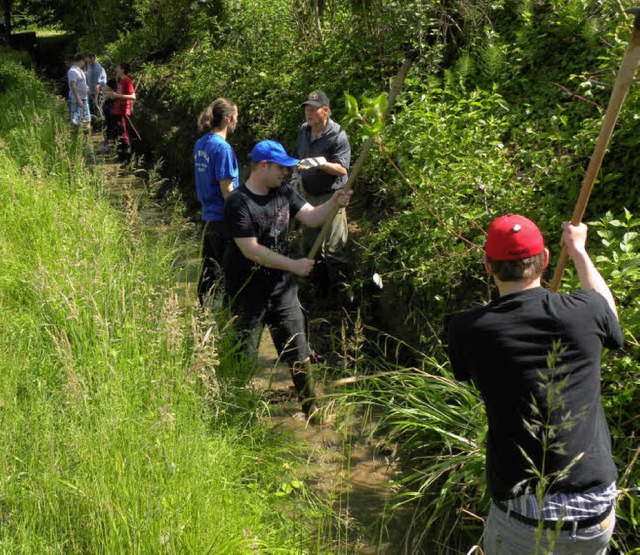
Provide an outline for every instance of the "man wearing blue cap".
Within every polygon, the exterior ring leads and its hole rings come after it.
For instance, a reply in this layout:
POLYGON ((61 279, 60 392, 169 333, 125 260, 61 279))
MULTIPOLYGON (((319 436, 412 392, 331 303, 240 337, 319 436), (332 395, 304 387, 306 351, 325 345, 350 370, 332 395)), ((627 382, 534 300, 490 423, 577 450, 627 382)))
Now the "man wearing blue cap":
POLYGON ((288 256, 289 249, 287 240, 292 217, 308 227, 320 227, 334 206, 345 207, 349 203, 350 193, 338 190, 322 205, 315 207, 305 201, 289 183, 284 182, 290 168, 299 164, 300 160, 287 155, 282 145, 276 141, 266 140, 257 144, 251 152, 251 172, 247 181, 230 194, 225 204, 224 220, 228 223, 230 234, 233 240, 225 255, 224 266, 227 292, 231 301, 231 309, 237 317, 237 326, 240 338, 249 343, 249 348, 255 349, 259 340, 253 332, 262 322, 268 326, 279 356, 290 365, 293 381, 306 415, 310 419, 317 410, 314 399, 315 395, 310 372, 310 352, 306 319, 299 301, 296 276, 307 277, 313 269, 315 261, 307 258, 294 259, 288 256))

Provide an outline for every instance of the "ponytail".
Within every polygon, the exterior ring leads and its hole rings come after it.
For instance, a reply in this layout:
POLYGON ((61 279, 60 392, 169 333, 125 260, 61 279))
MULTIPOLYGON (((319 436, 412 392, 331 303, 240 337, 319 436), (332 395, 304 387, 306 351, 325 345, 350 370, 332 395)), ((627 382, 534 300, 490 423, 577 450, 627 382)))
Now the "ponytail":
POLYGON ((226 98, 218 98, 211 103, 199 116, 197 121, 199 130, 201 131, 212 132, 223 128, 224 127, 223 123, 226 116, 234 114, 237 109, 235 103, 226 98))

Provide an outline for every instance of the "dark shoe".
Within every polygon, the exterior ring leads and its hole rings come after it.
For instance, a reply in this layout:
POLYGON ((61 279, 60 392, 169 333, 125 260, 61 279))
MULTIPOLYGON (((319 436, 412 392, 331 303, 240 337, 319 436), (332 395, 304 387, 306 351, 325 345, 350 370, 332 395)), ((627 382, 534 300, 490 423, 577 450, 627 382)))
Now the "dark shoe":
POLYGON ((314 414, 318 412, 318 408, 316 402, 316 397, 310 362, 306 361, 294 363, 291 369, 291 376, 304 412, 308 419, 314 414))

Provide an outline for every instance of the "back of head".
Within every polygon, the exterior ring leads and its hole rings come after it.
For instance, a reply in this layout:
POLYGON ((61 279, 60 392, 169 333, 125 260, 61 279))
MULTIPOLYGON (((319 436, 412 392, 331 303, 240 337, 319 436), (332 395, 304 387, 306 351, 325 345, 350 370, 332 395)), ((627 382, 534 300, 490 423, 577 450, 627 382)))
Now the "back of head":
POLYGON ((512 214, 508 214, 495 219, 491 224, 488 231, 485 246, 485 251, 488 264, 495 277, 501 281, 505 282, 526 280, 539 278, 545 269, 544 242, 541 232, 534 222, 523 216, 512 214))
POLYGON ((237 108, 234 102, 227 98, 218 98, 201 113, 198 118, 198 127, 200 131, 209 132, 217 130, 222 128, 225 117, 234 114, 237 108))

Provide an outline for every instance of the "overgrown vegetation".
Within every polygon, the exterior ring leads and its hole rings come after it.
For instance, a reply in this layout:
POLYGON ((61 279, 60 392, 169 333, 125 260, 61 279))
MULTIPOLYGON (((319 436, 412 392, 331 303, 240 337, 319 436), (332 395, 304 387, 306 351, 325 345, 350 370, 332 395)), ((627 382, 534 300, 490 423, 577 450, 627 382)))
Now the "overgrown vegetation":
POLYGON ((304 488, 282 490, 297 477, 288 446, 255 419, 255 400, 241 388, 252 368, 238 363, 232 334, 225 330, 222 315, 205 319, 185 306, 171 263, 176 253, 172 234, 163 236, 136 231, 108 202, 102 177, 86 166, 83 137, 71 135, 64 108, 4 51, 0 60, 0 80, 5 88, 0 96, 0 247, 4 268, 0 282, 0 417, 2 529, 0 533, 1 551, 9 553, 239 552, 302 552, 315 545, 313 526, 299 526, 301 514, 310 522, 328 513, 304 488))
MULTIPOLYGON (((354 209, 358 209, 357 266, 360 270, 350 287, 367 322, 379 326, 389 314, 371 322, 384 296, 404 328, 389 330, 416 339, 412 357, 418 370, 398 367, 394 349, 381 349, 379 341, 360 340, 355 353, 345 353, 347 375, 371 375, 352 394, 359 406, 373 406, 381 414, 378 431, 397 444, 408 472, 401 501, 414 510, 405 545, 406 552, 465 552, 478 536, 487 503, 482 474, 484 426, 476 393, 454 382, 439 338, 444 314, 490 300, 492 292, 479 260, 486 225, 502 212, 521 212, 539 222, 555 257, 561 222, 570 216, 630 32, 630 19, 623 10, 634 5, 630 0, 480 0, 405 0, 218 0, 201 2, 130 0, 92 20, 91 34, 77 24, 81 48, 97 51, 106 62, 132 61, 141 100, 137 123, 148 125, 142 134, 168 162, 187 201, 192 197, 190 153, 195 135, 195 115, 217 96, 227 96, 239 103, 240 127, 231 141, 241 156, 257 141, 270 136, 291 147, 302 118, 299 102, 313 88, 323 88, 333 100, 334 119, 347 120, 344 92, 359 100, 386 91, 407 47, 420 52, 387 127, 360 177, 354 209)), ((621 354, 607 354, 603 371, 603 393, 613 437, 621 490, 615 546, 625 554, 640 547, 636 491, 640 476, 637 459, 640 312, 638 308, 638 160, 640 87, 632 86, 586 214, 591 223, 590 246, 619 303, 626 344, 621 354)), ((356 156, 366 137, 353 125, 348 130, 356 156)), ((71 169, 60 169, 70 184, 79 178, 71 169)), ((577 280, 568 271, 565 288, 577 286, 577 280)), ((100 0, 91 8, 97 12, 110 3, 100 0)))

